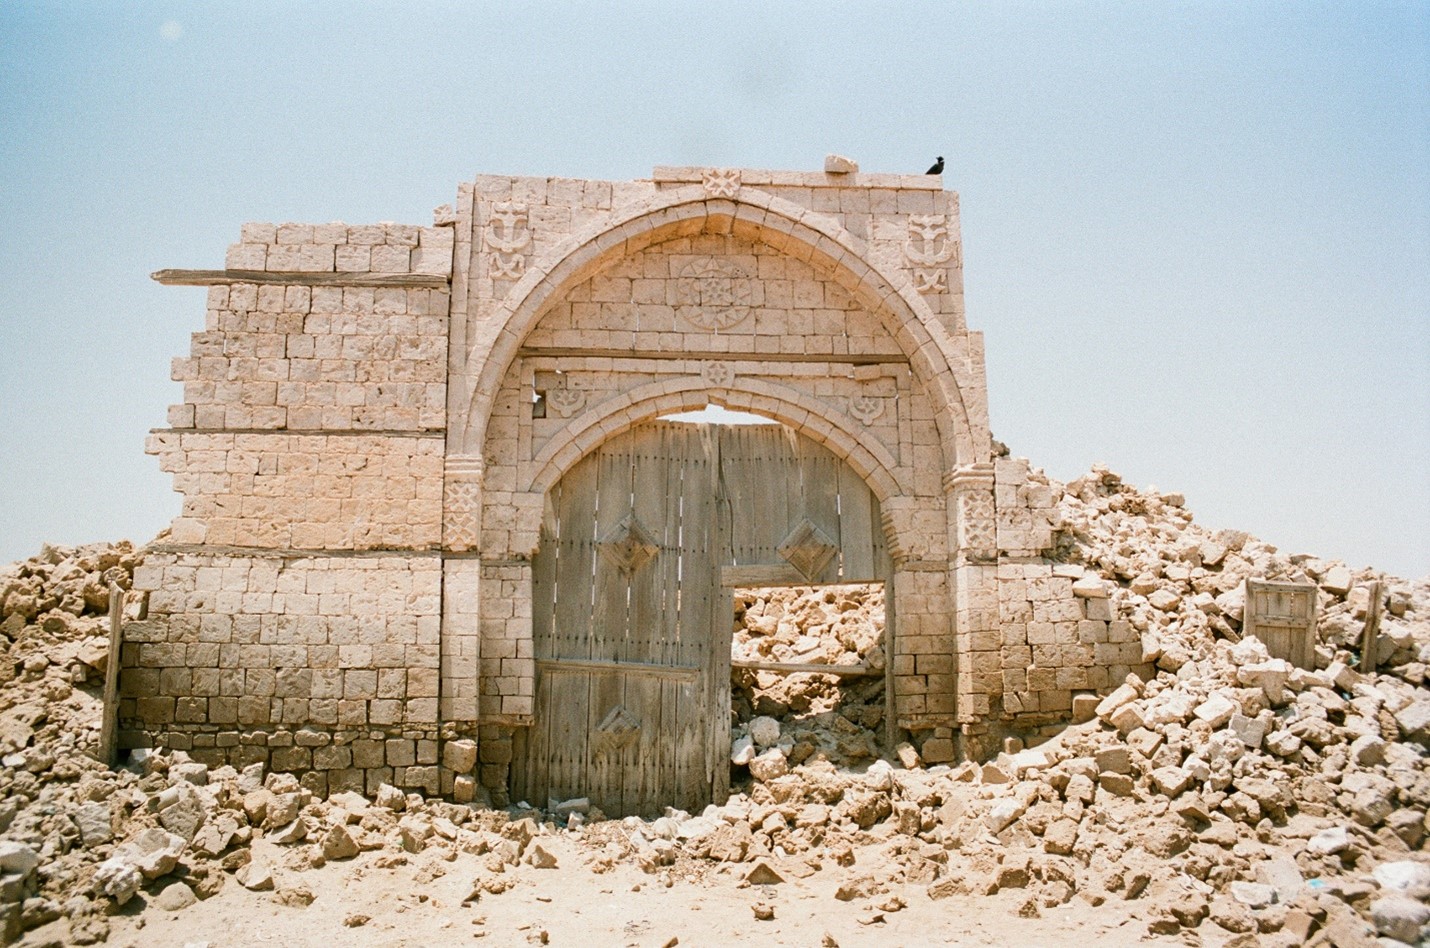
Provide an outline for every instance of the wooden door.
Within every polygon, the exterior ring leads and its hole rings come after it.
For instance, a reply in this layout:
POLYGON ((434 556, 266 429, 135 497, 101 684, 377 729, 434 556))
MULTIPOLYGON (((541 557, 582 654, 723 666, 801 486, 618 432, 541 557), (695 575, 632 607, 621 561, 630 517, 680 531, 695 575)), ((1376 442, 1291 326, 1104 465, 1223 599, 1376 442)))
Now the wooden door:
POLYGON ((666 805, 697 811, 726 791, 729 776, 731 577, 757 584, 883 580, 883 546, 877 502, 863 481, 828 450, 778 425, 729 427, 658 422, 615 436, 574 466, 551 491, 533 571, 533 641, 537 672, 534 724, 517 735, 511 787, 513 797, 543 806, 550 800, 585 796, 608 815, 657 815, 666 805))

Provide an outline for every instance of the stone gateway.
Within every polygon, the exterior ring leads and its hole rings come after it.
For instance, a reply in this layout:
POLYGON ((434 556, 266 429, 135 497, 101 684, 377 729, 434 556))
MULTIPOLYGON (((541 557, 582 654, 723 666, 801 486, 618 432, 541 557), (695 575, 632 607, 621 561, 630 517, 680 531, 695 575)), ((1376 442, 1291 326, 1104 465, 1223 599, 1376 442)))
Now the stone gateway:
POLYGON ((728 781, 731 588, 869 580, 886 586, 887 719, 931 762, 986 755, 1006 733, 1029 733, 1070 719, 1075 692, 1106 692, 1143 665, 1138 633, 1110 612, 1104 590, 1052 556, 1058 525, 1050 493, 1021 460, 997 456, 989 429, 982 336, 965 324, 958 197, 937 176, 657 167, 648 180, 619 182, 483 175, 463 185, 430 225, 246 224, 221 270, 161 270, 160 283, 208 286, 206 325, 173 368, 185 396, 147 443, 184 497, 182 512, 134 576, 148 602, 123 631, 120 745, 182 748, 201 761, 289 770, 316 792, 375 791, 382 782, 468 801, 484 787, 496 798, 589 795, 613 814, 708 803, 728 781), (745 430, 658 420, 713 404, 779 422, 745 430))

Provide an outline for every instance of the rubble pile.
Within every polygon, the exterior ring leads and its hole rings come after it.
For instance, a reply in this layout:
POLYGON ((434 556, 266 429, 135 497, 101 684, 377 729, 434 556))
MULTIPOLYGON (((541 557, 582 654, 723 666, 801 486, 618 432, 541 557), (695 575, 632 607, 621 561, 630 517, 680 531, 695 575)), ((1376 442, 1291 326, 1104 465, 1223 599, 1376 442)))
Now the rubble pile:
POLYGON ((94 865, 114 847, 116 828, 135 803, 126 791, 138 778, 133 774, 114 774, 96 759, 102 716, 102 688, 109 655, 109 600, 111 584, 127 591, 138 556, 128 542, 112 546, 97 544, 73 548, 47 546, 34 558, 0 568, 0 939, 12 939, 22 930, 42 925, 64 914, 72 918, 76 940, 100 940, 108 926, 99 915, 100 904, 83 891, 94 865))
MULTIPOLYGON (((1102 597, 1139 632, 1151 679, 1129 678, 1106 695, 1078 695, 1072 723, 1054 736, 1009 740, 994 760, 927 767, 909 742, 878 760, 883 719, 882 590, 876 586, 741 591, 733 649, 736 662, 864 666, 869 675, 785 674, 737 667, 733 690, 736 794, 696 815, 673 810, 656 820, 606 820, 584 800, 552 801, 545 810, 452 804, 382 786, 372 801, 350 792, 317 799, 291 775, 204 765, 181 753, 135 752, 117 772, 96 762, 109 585, 127 588, 138 555, 130 546, 50 548, 0 574, 0 919, 6 940, 87 944, 108 939, 111 915, 149 905, 176 912, 233 884, 293 906, 313 901, 304 873, 341 860, 382 867, 418 853, 478 858, 472 900, 519 886, 524 870, 556 868, 553 833, 577 842, 590 872, 630 861, 670 882, 723 871, 762 887, 827 872, 870 919, 902 910, 911 884, 934 900, 1009 892, 1022 915, 1036 916, 1070 902, 1127 901, 1152 935, 1231 945, 1411 945, 1430 937, 1430 766, 1430 585, 1280 552, 1246 535, 1197 527, 1177 495, 1132 489, 1100 468, 1065 487, 1048 482, 1060 502, 1062 566, 1082 570, 1075 589, 1102 597), (1240 590, 1246 577, 1314 582, 1321 602, 1314 668, 1296 668, 1242 632, 1240 590), (1382 596, 1377 670, 1362 670, 1359 648, 1374 589, 1382 596)), ((475 744, 453 741, 447 752, 475 756, 475 744)))
MULTIPOLYGON (((738 748, 734 760, 737 767, 748 766, 756 753, 757 738, 769 732, 768 720, 775 721, 784 742, 783 755, 794 765, 816 758, 844 766, 878 757, 885 708, 884 594, 882 585, 851 584, 817 587, 788 587, 736 590, 735 623, 732 639, 732 736, 738 748), (743 663, 840 666, 860 674, 840 675, 746 668, 743 663)), ((758 749, 765 750, 771 742, 765 741, 758 749)))

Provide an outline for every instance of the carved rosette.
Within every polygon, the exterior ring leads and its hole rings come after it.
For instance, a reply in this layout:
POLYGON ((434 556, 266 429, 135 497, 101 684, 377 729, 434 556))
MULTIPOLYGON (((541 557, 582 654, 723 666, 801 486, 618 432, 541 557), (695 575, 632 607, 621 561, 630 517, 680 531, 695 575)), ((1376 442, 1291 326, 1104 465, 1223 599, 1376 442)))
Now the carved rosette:
POLYGON ((954 504, 957 546, 961 554, 971 562, 990 562, 997 558, 996 508, 993 488, 994 478, 991 464, 978 464, 952 473, 947 479, 945 485, 954 504))
POLYGON ((707 169, 702 172, 702 184, 705 190, 711 197, 730 198, 735 197, 741 186, 741 178, 739 169, 707 169))
POLYGON ((943 215, 911 215, 908 222, 908 237, 904 244, 904 254, 916 289, 922 294, 943 293, 948 291, 946 265, 951 261, 957 266, 958 243, 949 236, 947 216, 943 215))
POLYGON ((711 257, 700 257, 685 265, 678 275, 676 289, 677 307, 676 311, 679 316, 699 328, 709 331, 727 330, 737 325, 749 316, 753 294, 753 283, 741 268, 724 260, 711 257))
POLYGON ((721 388, 728 387, 733 381, 735 377, 735 371, 729 363, 721 361, 702 362, 700 374, 702 379, 710 387, 721 388))
POLYGON ((445 550, 457 552, 477 549, 480 537, 481 485, 483 469, 482 457, 474 455, 453 455, 446 458, 444 468, 443 529, 443 546, 445 550))
POLYGON ((497 202, 492 204, 485 235, 486 245, 491 254, 491 276, 495 279, 518 280, 524 275, 527 262, 527 254, 532 238, 529 222, 529 207, 523 202, 497 202))

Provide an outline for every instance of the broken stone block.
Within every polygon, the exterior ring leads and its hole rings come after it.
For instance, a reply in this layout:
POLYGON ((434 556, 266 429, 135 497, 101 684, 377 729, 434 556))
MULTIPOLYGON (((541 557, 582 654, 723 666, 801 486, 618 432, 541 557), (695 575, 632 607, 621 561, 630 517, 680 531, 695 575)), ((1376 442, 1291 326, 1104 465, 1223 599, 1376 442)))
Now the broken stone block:
POLYGON ((134 866, 148 881, 172 872, 187 844, 183 837, 158 827, 151 827, 117 849, 113 857, 134 866))
POLYGON ((777 779, 789 772, 788 763, 784 754, 778 747, 772 747, 751 759, 749 765, 751 776, 760 781, 767 782, 777 779))
POLYGON ((757 861, 745 875, 745 881, 752 885, 780 884, 786 881, 783 875, 776 870, 768 861, 763 859, 757 861))
POLYGON ((1384 763, 1386 746, 1385 741, 1378 736, 1369 734, 1363 734, 1352 742, 1350 749, 1350 758, 1363 767, 1369 767, 1384 763))
POLYGON ((1404 738, 1430 746, 1430 700, 1423 699, 1412 702, 1394 713, 1394 718, 1404 738))
POLYGON ((271 869, 265 860, 256 857, 235 872, 235 877, 240 884, 252 891, 268 891, 274 889, 274 881, 271 869))
POLYGON ((353 858, 359 853, 359 847, 344 825, 333 825, 323 837, 322 850, 324 856, 327 860, 335 861, 353 858))
POLYGON ((1139 691, 1132 684, 1123 684, 1104 698, 1096 707, 1096 716, 1107 721, 1111 714, 1124 705, 1139 698, 1139 691))
POLYGON ((534 842, 529 845, 525 861, 536 869, 557 869, 558 859, 540 844, 534 842))
POLYGON ((1026 804, 1017 799, 1005 799, 997 802, 985 817, 984 823, 993 833, 997 834, 1022 816, 1027 810, 1026 804))
POLYGON ((100 864, 96 869, 92 884, 95 892, 113 899, 116 905, 122 906, 143 886, 144 878, 137 868, 122 859, 112 858, 100 864))
POLYGON ((1192 782, 1192 777, 1184 768, 1173 766, 1154 769, 1150 775, 1153 782, 1160 793, 1174 799, 1190 786, 1192 782))
POLYGON ((1084 723, 1091 720, 1097 716, 1097 709, 1099 702, 1097 695, 1090 693, 1079 693, 1072 696, 1072 714, 1074 723, 1084 723))
POLYGON ((477 763, 478 749, 476 742, 470 739, 448 740, 443 748, 443 766, 457 774, 469 774, 474 770, 477 763))
POLYGON ((1302 743, 1301 739, 1289 731, 1282 729, 1265 736, 1263 744, 1267 750, 1281 757, 1289 757, 1300 751, 1302 743))
POLYGON ((1272 904, 1275 899, 1275 891, 1269 886, 1264 884, 1241 881, 1234 881, 1229 887, 1230 894, 1237 901, 1253 909, 1260 909, 1272 904))
POLYGON ((1327 571, 1322 578, 1320 585, 1322 589, 1331 594, 1340 597, 1345 597, 1354 585, 1354 576, 1346 566, 1336 566, 1327 571))
POLYGON ((1114 746, 1098 751, 1094 758, 1098 772, 1109 772, 1119 774, 1129 774, 1132 770, 1132 759, 1128 747, 1114 746))
POLYGON ((1148 598, 1148 602, 1156 609, 1163 612, 1173 612, 1180 604, 1183 598, 1173 591, 1166 589, 1157 589, 1148 598))
POLYGON ((1204 721, 1214 729, 1218 729, 1230 721, 1233 714, 1237 712, 1238 706, 1224 694, 1214 693, 1209 698, 1194 709, 1193 714, 1200 720, 1204 721))
POLYGON ((272 831, 268 834, 267 839, 277 845, 290 845, 301 841, 306 838, 309 830, 307 818, 299 816, 287 824, 272 831))
POLYGON ((1108 720, 1120 733, 1127 734, 1146 726, 1146 719, 1136 703, 1123 705, 1117 709, 1109 716, 1108 720))
POLYGON ((850 174, 857 173, 859 169, 858 163, 846 157, 834 154, 830 154, 825 156, 824 169, 827 174, 850 174))
POLYGON ((779 722, 775 718, 768 716, 757 716, 750 721, 748 727, 748 733, 758 748, 762 750, 777 745, 780 739, 781 729, 779 722))
POLYGON ((1250 749, 1260 749, 1263 740, 1268 726, 1268 722, 1259 717, 1248 717, 1239 712, 1235 712, 1228 723, 1229 731, 1250 749))
POLYGON ((909 742, 901 742, 895 749, 895 753, 903 767, 908 770, 920 769, 922 763, 918 751, 909 742))
POLYGON ((1063 818, 1054 821, 1048 826, 1043 835, 1044 848, 1048 853, 1056 855, 1067 855, 1071 854, 1076 843, 1079 831, 1079 825, 1076 821, 1069 818, 1063 818))
POLYGON ((1072 591, 1075 597, 1086 599, 1107 599, 1108 591, 1104 582, 1094 574, 1086 574, 1072 584, 1072 591))
POLYGON ((1371 919, 1379 934, 1409 944, 1419 943, 1421 929, 1430 918, 1430 907, 1419 901, 1400 894, 1393 894, 1376 899, 1371 903, 1370 910, 1371 919))
POLYGON ((398 812, 404 810, 406 805, 406 797, 400 789, 385 783, 379 786, 374 802, 375 806, 398 812))

